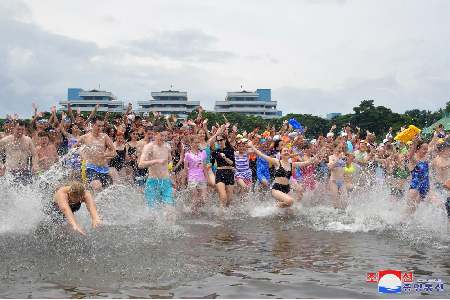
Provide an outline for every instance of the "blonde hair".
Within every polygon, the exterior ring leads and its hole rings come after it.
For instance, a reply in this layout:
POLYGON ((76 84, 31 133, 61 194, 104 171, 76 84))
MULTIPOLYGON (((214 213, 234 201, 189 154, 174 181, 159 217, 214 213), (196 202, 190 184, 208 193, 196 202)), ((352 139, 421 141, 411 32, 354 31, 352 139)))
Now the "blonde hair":
POLYGON ((69 195, 71 195, 76 198, 83 198, 85 194, 86 189, 83 183, 77 182, 71 182, 68 186, 68 191, 69 195))

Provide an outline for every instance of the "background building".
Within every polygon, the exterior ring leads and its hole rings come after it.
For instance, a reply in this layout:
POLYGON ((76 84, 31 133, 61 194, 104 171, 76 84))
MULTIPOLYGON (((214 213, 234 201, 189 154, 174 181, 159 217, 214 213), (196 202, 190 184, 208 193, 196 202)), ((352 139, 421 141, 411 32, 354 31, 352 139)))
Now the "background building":
POLYGON ((327 117, 325 118, 330 119, 336 116, 341 116, 341 113, 330 113, 325 116, 327 117))
POLYGON ((271 101, 271 89, 258 89, 254 92, 243 91, 239 92, 228 92, 225 101, 216 101, 214 108, 215 113, 229 113, 234 112, 239 113, 243 113, 247 115, 260 116, 265 120, 269 120, 281 117, 283 111, 279 111, 276 109, 277 101, 271 101))
POLYGON ((149 112, 150 116, 154 110, 163 113, 161 114, 178 115, 179 120, 183 120, 187 118, 187 114, 200 106, 200 101, 188 101, 187 92, 183 92, 175 91, 167 90, 169 91, 154 92, 150 93, 153 99, 145 101, 138 101, 139 108, 137 110, 138 113, 149 112))
POLYGON ((97 104, 100 104, 98 111, 121 112, 125 111, 124 103, 122 101, 118 101, 116 97, 110 92, 96 90, 86 91, 80 88, 68 88, 68 101, 59 101, 60 109, 58 110, 67 110, 67 103, 70 102, 71 109, 75 110, 79 107, 83 111, 92 111, 97 104))

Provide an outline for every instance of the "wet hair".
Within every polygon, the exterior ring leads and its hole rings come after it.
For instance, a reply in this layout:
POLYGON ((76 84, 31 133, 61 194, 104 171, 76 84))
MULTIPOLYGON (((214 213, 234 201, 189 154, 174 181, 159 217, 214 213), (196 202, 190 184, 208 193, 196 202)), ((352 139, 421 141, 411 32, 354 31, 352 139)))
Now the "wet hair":
POLYGON ((115 137, 117 131, 113 126, 109 126, 107 130, 106 129, 106 133, 107 133, 109 137, 111 129, 114 131, 113 135, 111 136, 115 137))
POLYGON ((137 132, 138 132, 137 129, 130 129, 129 133, 130 137, 132 133, 137 132))
POLYGON ((144 132, 147 132, 155 130, 154 129, 154 127, 152 126, 148 126, 144 128, 144 132))
POLYGON ((189 143, 191 143, 195 140, 199 140, 200 142, 201 138, 197 135, 191 135, 189 138, 189 143))
POLYGON ((80 182, 78 182, 74 181, 76 182, 71 182, 68 186, 68 190, 69 196, 71 195, 77 198, 79 198, 84 197, 86 189, 84 185, 80 182))
POLYGON ((91 123, 94 124, 98 121, 104 121, 103 117, 99 116, 100 115, 96 115, 91 119, 91 123))
POLYGON ((437 149, 438 151, 442 151, 450 148, 450 144, 446 142, 442 143, 440 143, 437 145, 437 149))
POLYGON ((279 148, 279 143, 280 145, 281 140, 276 140, 274 143, 273 149, 274 147, 274 149, 279 151, 282 149, 276 149, 279 148))
POLYGON ((17 125, 21 126, 25 126, 25 124, 23 120, 21 119, 17 119, 15 122, 15 127, 17 127, 17 125))
POLYGON ((426 144, 426 142, 422 140, 421 140, 419 141, 418 142, 416 148, 416 150, 419 150, 423 144, 426 144))
POLYGON ((254 129, 259 128, 261 128, 261 125, 257 123, 257 124, 254 125, 254 129))
POLYGON ((385 150, 388 151, 392 151, 394 148, 392 144, 386 144, 385 146, 385 150))
POLYGON ((158 125, 153 128, 155 132, 156 133, 160 133, 168 130, 167 129, 165 126, 161 125, 158 125))
POLYGON ((143 119, 139 116, 135 116, 135 123, 137 120, 141 120, 143 119))
POLYGON ((355 155, 353 151, 346 151, 345 153, 345 157, 353 156, 354 158, 355 155))
POLYGON ((338 145, 342 145, 342 142, 337 140, 333 142, 332 145, 332 149, 335 149, 338 145))
POLYGON ((120 131, 116 131, 118 132, 114 135, 117 137, 120 136, 125 137, 124 133, 120 131))
POLYGON ((49 133, 46 131, 42 131, 38 133, 38 137, 49 137, 49 133))
POLYGON ((225 133, 221 133, 217 135, 216 138, 220 136, 221 137, 224 139, 225 139, 225 146, 228 147, 232 147, 230 143, 226 134, 225 133))

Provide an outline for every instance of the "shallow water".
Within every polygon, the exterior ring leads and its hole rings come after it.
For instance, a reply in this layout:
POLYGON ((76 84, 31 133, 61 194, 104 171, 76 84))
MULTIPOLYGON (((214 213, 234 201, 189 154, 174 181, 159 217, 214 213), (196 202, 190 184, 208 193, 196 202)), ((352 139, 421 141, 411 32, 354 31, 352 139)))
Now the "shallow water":
MULTIPOLYGON (((84 204, 76 216, 87 237, 82 236, 69 230, 53 229, 47 232, 36 232, 36 228, 45 217, 40 207, 51 198, 52 185, 35 184, 19 191, 1 180, 0 206, 2 213, 0 220, 0 298, 104 298, 348 298, 450 298, 450 239, 446 227, 446 216, 443 210, 427 203, 422 204, 416 214, 407 222, 401 222, 405 203, 391 203, 385 190, 376 188, 369 193, 353 196, 347 211, 336 211, 327 205, 307 206, 310 195, 306 195, 303 204, 299 204, 291 214, 276 208, 271 200, 260 200, 260 196, 250 195, 243 201, 237 201, 224 213, 218 211, 218 194, 212 194, 207 205, 196 214, 190 213, 187 194, 181 194, 177 202, 175 223, 167 223, 163 211, 155 216, 147 211, 144 197, 134 189, 115 186, 96 196, 96 204, 103 219, 98 229, 90 229, 90 218, 84 204), (377 283, 366 282, 366 273, 388 269, 414 272, 414 283, 419 279, 441 279, 444 283, 444 292, 403 292, 395 295, 379 294, 377 283)), ((55 179, 49 176, 40 180, 50 182, 55 179)))

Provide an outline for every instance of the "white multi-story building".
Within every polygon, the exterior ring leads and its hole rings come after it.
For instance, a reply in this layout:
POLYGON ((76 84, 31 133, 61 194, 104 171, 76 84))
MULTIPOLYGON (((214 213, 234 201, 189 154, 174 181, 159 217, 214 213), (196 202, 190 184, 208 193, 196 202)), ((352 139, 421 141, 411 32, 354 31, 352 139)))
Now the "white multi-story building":
POLYGON ((100 104, 98 111, 121 112, 125 112, 124 102, 117 100, 116 96, 110 92, 95 90, 85 91, 79 88, 68 88, 68 101, 59 101, 60 109, 58 110, 67 110, 67 105, 69 101, 72 109, 75 110, 79 107, 83 111, 92 111, 97 104, 100 104))
POLYGON ((276 109, 277 101, 271 101, 271 89, 258 89, 254 92, 243 91, 239 92, 228 92, 225 101, 216 101, 214 108, 215 113, 230 113, 234 112, 239 113, 243 113, 246 115, 260 116, 265 120, 269 120, 281 117, 283 111, 279 111, 276 109))
POLYGON ((138 101, 139 108, 137 110, 138 113, 148 112, 151 116, 153 110, 163 113, 161 114, 178 115, 179 120, 183 120, 187 118, 187 114, 200 106, 200 101, 188 101, 187 92, 171 91, 170 89, 169 91, 153 92, 151 93, 152 99, 145 101, 138 101))

